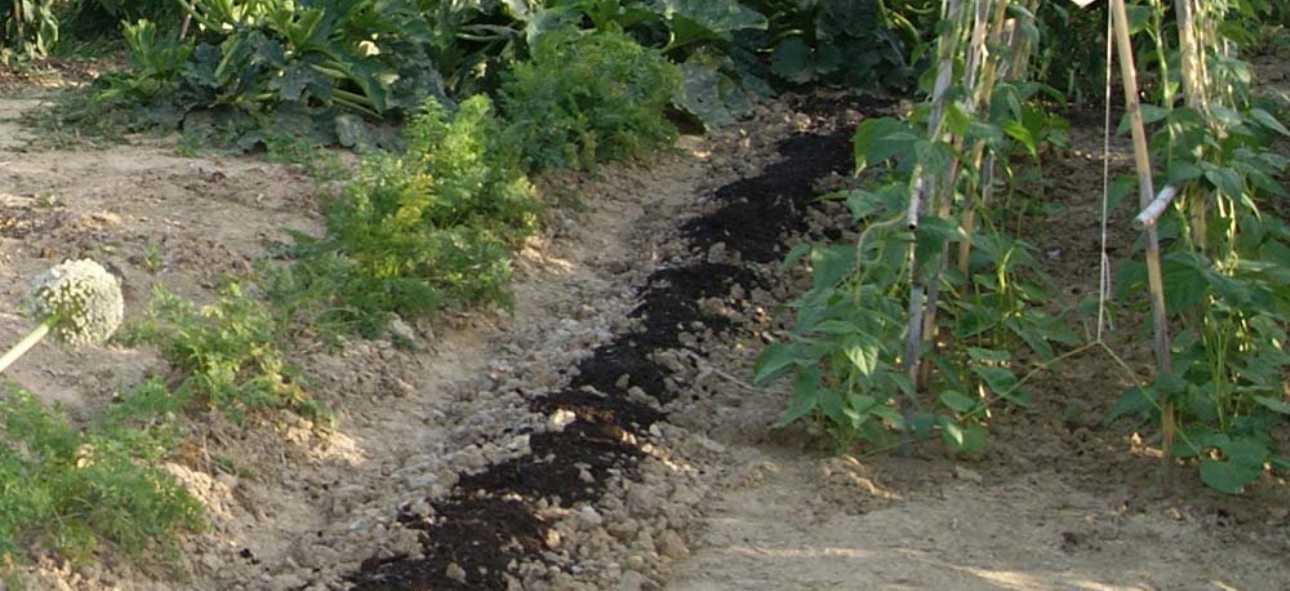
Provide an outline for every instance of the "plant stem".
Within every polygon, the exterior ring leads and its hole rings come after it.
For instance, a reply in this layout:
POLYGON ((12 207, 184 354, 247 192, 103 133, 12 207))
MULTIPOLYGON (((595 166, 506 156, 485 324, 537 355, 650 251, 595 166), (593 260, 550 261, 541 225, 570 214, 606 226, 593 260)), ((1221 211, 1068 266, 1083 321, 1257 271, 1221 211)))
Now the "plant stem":
POLYGON ((18 343, 14 346, 0 358, 0 373, 2 373, 13 363, 23 356, 33 347, 43 339, 49 332, 53 322, 52 317, 42 322, 18 343))

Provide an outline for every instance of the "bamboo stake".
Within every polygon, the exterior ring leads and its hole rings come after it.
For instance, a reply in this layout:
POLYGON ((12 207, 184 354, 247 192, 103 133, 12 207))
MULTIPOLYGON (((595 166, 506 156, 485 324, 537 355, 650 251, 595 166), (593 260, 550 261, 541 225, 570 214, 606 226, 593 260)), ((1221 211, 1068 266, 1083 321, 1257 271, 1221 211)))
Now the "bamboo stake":
MULTIPOLYGON (((1197 35, 1198 29, 1197 12, 1191 0, 1176 0, 1175 5, 1179 42, 1182 88, 1187 106, 1197 111, 1208 120, 1210 112, 1203 52, 1197 35)), ((1194 188, 1184 192, 1183 205, 1190 219, 1187 230, 1193 245, 1203 253, 1208 249, 1207 222, 1209 206, 1204 194, 1194 188)))
MULTIPOLYGON (((957 24, 961 17, 962 0, 944 0, 944 18, 953 24, 941 37, 938 43, 938 72, 932 95, 932 110, 929 121, 929 138, 936 142, 941 139, 946 96, 953 76, 954 59, 957 53, 958 29, 957 24)), ((926 289, 918 270, 919 262, 915 243, 911 242, 908 253, 910 280, 907 333, 902 368, 915 388, 914 397, 916 401, 917 396, 923 339, 923 316, 926 289)), ((921 161, 911 173, 910 201, 906 213, 906 225, 913 232, 918 228, 921 208, 934 190, 935 179, 930 179, 921 161)), ((913 417, 913 401, 906 397, 902 397, 899 405, 905 424, 900 447, 902 455, 909 456, 912 452, 909 435, 913 417)))
MULTIPOLYGON (((993 64, 986 42, 991 30, 991 3, 998 7, 1001 14, 1008 0, 973 0, 973 8, 971 12, 971 34, 965 62, 964 80, 965 94, 971 98, 973 107, 978 103, 981 84, 987 84, 989 66, 993 64)), ((927 286, 927 296, 922 321, 922 337, 924 345, 934 345, 937 334, 937 320, 941 290, 940 277, 948 266, 949 243, 942 247, 940 268, 936 270, 927 286)), ((949 218, 953 210, 954 198, 961 167, 960 161, 956 158, 944 172, 933 198, 937 216, 942 219, 949 218)), ((923 365, 915 383, 920 390, 931 380, 931 365, 923 365)), ((945 141, 954 143, 955 152, 961 152, 963 147, 963 137, 946 137, 945 141)))
MULTIPOLYGON (((1130 119, 1134 148, 1135 163, 1139 182, 1140 207, 1146 210, 1155 196, 1148 144, 1141 112, 1133 50, 1124 0, 1111 0, 1110 5, 1123 82, 1127 114, 1130 119)), ((1158 375, 1172 373, 1164 293, 1160 262, 1158 233, 1154 224, 1146 227, 1146 261, 1154 332, 1153 345, 1158 375)), ((1169 462, 1171 458, 1175 424, 1173 403, 1162 393, 1161 398, 1164 461, 1169 462)))
POLYGON ((192 0, 188 5, 182 20, 178 38, 183 42, 186 38, 190 29, 193 13, 196 9, 196 0, 192 0))
MULTIPOLYGON (((1028 47, 1023 35, 1017 35, 1015 20, 1006 18, 1006 2, 1000 2, 996 10, 991 44, 1001 46, 1006 41, 1011 50, 1008 62, 998 61, 991 65, 980 88, 989 90, 988 94, 981 91, 976 98, 976 109, 978 117, 983 117, 988 111, 996 75, 1007 81, 1018 78, 1025 62, 1023 55, 1028 47)), ((995 169, 995 158, 993 154, 985 154, 985 142, 978 142, 974 149, 972 160, 973 165, 980 175, 980 183, 966 192, 966 197, 969 201, 963 212, 962 226, 967 238, 958 244, 956 267, 961 275, 967 276, 969 272, 969 263, 972 244, 971 238, 975 231, 977 207, 988 205, 993 198, 995 169), (975 198, 979 190, 981 197, 975 198)))
POLYGON ((1168 185, 1156 196, 1152 202, 1135 217, 1134 224, 1140 231, 1151 225, 1155 225, 1158 219, 1173 201, 1178 192, 1178 187, 1175 185, 1168 185))

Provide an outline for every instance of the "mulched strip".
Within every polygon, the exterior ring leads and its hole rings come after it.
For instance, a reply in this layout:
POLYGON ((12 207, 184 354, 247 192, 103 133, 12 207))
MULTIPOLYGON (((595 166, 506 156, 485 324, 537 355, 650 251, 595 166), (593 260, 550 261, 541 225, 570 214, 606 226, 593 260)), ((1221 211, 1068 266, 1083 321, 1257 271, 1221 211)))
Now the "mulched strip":
MULTIPOLYGON (((559 432, 535 434, 529 439, 532 453, 488 467, 482 472, 463 476, 448 498, 429 500, 435 517, 428 522, 417 516, 403 514, 400 520, 423 532, 424 558, 399 557, 367 561, 349 579, 359 591, 504 590, 506 566, 541 556, 547 525, 535 515, 536 501, 558 499, 563 506, 599 499, 615 474, 631 477, 643 454, 629 441, 647 435, 649 426, 666 418, 663 413, 629 396, 629 389, 636 386, 663 405, 674 397, 664 385, 670 371, 653 360, 653 352, 682 347, 677 334, 703 327, 718 333, 730 329, 729 319, 704 314, 698 300, 727 297, 733 284, 749 287, 763 283, 753 272, 739 266, 701 261, 686 267, 660 269, 650 276, 640 293, 642 302, 631 315, 642 319, 640 328, 598 348, 580 364, 568 388, 535 398, 530 408, 549 415, 563 408, 578 418, 559 432), (457 577, 448 576, 452 564, 457 577)), ((738 181, 716 191, 713 198, 726 204, 711 214, 687 222, 681 229, 691 245, 705 252, 719 242, 746 261, 771 262, 781 257, 780 239, 786 232, 805 229, 804 214, 815 180, 851 167, 850 128, 824 135, 798 135, 779 144, 783 159, 756 177, 738 181)), ((810 104, 801 109, 838 109, 842 103, 810 104)))

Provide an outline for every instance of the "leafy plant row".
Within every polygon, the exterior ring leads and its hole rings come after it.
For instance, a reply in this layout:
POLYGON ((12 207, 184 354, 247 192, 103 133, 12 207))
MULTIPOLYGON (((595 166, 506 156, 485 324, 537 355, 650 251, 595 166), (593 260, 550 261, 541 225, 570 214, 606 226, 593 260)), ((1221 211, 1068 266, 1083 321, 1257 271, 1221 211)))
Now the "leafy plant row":
POLYGON ((267 143, 269 134, 302 137, 319 144, 339 143, 348 147, 398 147, 398 136, 389 129, 410 119, 428 97, 447 105, 479 93, 495 94, 514 74, 514 67, 536 53, 544 37, 577 29, 625 33, 642 46, 657 50, 680 67, 682 83, 668 98, 675 108, 709 126, 726 124, 778 88, 824 83, 868 90, 905 88, 912 80, 911 53, 935 9, 930 0, 883 3, 876 0, 755 0, 506 0, 439 1, 426 0, 196 0, 183 15, 121 7, 97 10, 97 18, 151 16, 122 23, 130 68, 101 78, 90 104, 66 117, 88 123, 103 116, 103 104, 130 112, 129 125, 177 128, 248 148, 267 143))
POLYGON ((542 203, 525 170, 557 166, 590 167, 601 161, 644 156, 670 143, 676 133, 663 111, 679 81, 678 71, 659 51, 643 47, 622 32, 569 30, 546 35, 498 92, 508 117, 500 117, 491 99, 479 94, 450 107, 427 97, 400 135, 401 152, 371 151, 326 205, 327 235, 319 239, 301 235, 275 259, 262 260, 257 272, 227 287, 214 303, 200 307, 159 288, 146 315, 130 324, 119 338, 123 345, 157 347, 174 370, 165 381, 151 380, 130 390, 86 431, 74 428, 60 412, 21 392, 0 407, 0 470, 10 482, 25 483, 0 493, 0 555, 13 565, 33 551, 53 550, 70 559, 85 560, 111 546, 135 556, 159 550, 176 560, 177 535, 202 528, 200 505, 157 465, 174 458, 182 439, 183 414, 215 410, 234 420, 258 426, 284 412, 300 415, 324 432, 334 425, 331 413, 307 395, 311 380, 287 361, 301 338, 336 342, 356 334, 376 337, 394 317, 414 321, 451 309, 509 302, 510 254, 537 227, 542 203), (25 547, 23 540, 42 540, 40 548, 25 547))
MULTIPOLYGON (((1033 205, 1012 200, 1018 182, 1041 163, 1044 151, 1065 147, 1064 121, 1048 112, 1040 97, 1059 96, 1054 89, 1028 80, 1027 63, 1047 68, 1062 37, 1049 47, 1032 2, 950 1, 941 28, 936 68, 925 77, 929 99, 906 117, 863 121, 855 136, 856 169, 866 188, 829 196, 846 203, 859 238, 850 244, 802 246, 794 249, 785 265, 806 262, 812 274, 811 288, 794 303, 796 322, 785 339, 768 347, 758 359, 757 383, 791 377, 793 393, 781 422, 814 420, 845 450, 857 439, 880 448, 939 435, 950 448, 970 458, 983 452, 991 419, 1001 404, 1029 405, 1029 377, 1073 355, 1097 349, 1109 354, 1113 372, 1133 384, 1107 412, 1106 424, 1131 416, 1161 430, 1156 441, 1178 461, 1193 462, 1206 485, 1235 494, 1270 470, 1290 469, 1276 436, 1290 414, 1285 378, 1290 359, 1284 351, 1290 307, 1290 232, 1279 215, 1286 192, 1279 179, 1289 163, 1269 147, 1276 136, 1290 133, 1274 114, 1280 107, 1252 93, 1249 69, 1234 53, 1235 41, 1249 38, 1228 31, 1271 8, 1262 4, 1229 13, 1212 3, 1196 2, 1196 30, 1180 29, 1158 4, 1137 4, 1125 26, 1139 32, 1139 52, 1157 52, 1147 63, 1160 70, 1153 87, 1160 98, 1142 108, 1144 122, 1155 130, 1148 159, 1157 171, 1154 186, 1178 188, 1179 196, 1155 224, 1160 240, 1165 332, 1175 331, 1157 354, 1159 365, 1154 376, 1135 375, 1099 337, 1082 338, 1067 327, 1085 305, 1058 318, 1047 314, 1050 287, 1028 242, 1019 212, 1033 205)), ((1137 303, 1148 288, 1148 265, 1137 250, 1116 265, 1117 298, 1130 316, 1145 317, 1137 303)), ((1141 179, 1117 180, 1112 200, 1118 204, 1141 179)))

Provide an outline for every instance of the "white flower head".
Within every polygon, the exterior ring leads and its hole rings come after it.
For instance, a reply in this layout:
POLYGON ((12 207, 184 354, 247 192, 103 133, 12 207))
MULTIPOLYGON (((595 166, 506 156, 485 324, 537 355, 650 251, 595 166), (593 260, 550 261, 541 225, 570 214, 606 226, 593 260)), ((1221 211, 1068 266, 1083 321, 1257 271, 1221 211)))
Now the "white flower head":
POLYGON ((124 302, 118 280, 101 265, 89 259, 69 260, 50 269, 35 279, 30 291, 31 306, 35 316, 43 321, 52 319, 51 332, 63 342, 74 347, 101 343, 107 340, 121 324, 124 314, 124 302))

